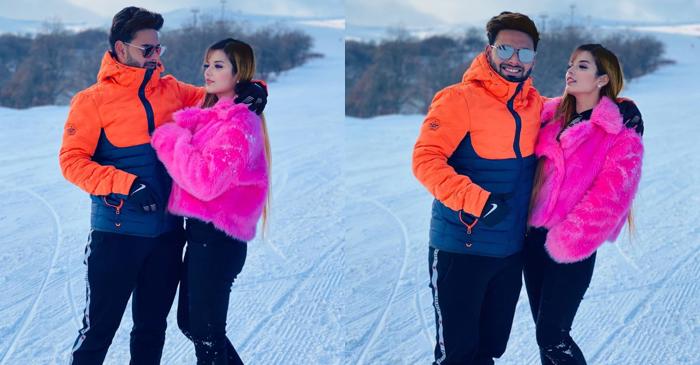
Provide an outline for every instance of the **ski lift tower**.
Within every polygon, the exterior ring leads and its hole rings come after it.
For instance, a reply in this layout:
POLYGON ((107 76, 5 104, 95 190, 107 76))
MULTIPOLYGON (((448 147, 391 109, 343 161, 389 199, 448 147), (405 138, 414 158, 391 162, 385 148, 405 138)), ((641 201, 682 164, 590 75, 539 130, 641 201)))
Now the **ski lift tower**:
POLYGON ((223 23, 225 19, 225 13, 227 0, 220 0, 221 6, 221 12, 220 17, 221 15, 220 21, 223 23))

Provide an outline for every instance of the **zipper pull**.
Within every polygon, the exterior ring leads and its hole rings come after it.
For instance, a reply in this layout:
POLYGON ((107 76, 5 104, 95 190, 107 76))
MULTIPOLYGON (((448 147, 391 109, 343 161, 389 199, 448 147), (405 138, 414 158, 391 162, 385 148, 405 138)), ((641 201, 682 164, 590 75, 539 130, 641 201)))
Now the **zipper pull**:
POLYGON ((479 218, 475 218, 474 223, 473 221, 470 225, 463 220, 462 215, 462 211, 460 211, 459 214, 459 218, 461 222, 465 225, 467 232, 467 240, 464 245, 468 248, 472 247, 473 243, 471 241, 472 228, 477 224, 479 218))
MULTIPOLYGON (((110 204, 106 199, 106 197, 103 197, 103 201, 106 205, 111 207, 115 209, 115 215, 119 216, 121 212, 121 208, 122 208, 124 204, 124 200, 120 198, 120 203, 117 205, 110 204)), ((121 222, 117 221, 114 223, 116 228, 120 228, 121 224, 121 222)))
POLYGON ((119 215, 124 204, 124 200, 122 199, 120 199, 120 202, 118 206, 115 206, 115 211, 117 215, 119 215))
MULTIPOLYGON (((120 203, 119 205, 115 207, 115 212, 118 217, 124 204, 124 200, 122 199, 120 199, 120 203)), ((122 223, 119 221, 115 222, 116 229, 120 228, 122 223)))

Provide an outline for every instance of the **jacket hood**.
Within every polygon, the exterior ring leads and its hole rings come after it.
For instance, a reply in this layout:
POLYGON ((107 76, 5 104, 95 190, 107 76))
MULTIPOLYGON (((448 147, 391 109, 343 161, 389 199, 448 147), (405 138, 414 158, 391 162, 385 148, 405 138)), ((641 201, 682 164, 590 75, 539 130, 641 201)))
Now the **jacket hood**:
MULTIPOLYGON (((121 63, 114 58, 110 51, 106 51, 102 59, 100 69, 97 76, 98 83, 103 82, 109 82, 128 87, 139 87, 143 81, 148 69, 130 66, 121 63)), ((158 63, 150 78, 148 86, 151 87, 157 83, 160 78, 161 73, 165 71, 162 63, 158 63)))
MULTIPOLYGON (((517 88, 520 83, 516 82, 512 82, 505 79, 492 68, 486 56, 485 52, 481 52, 474 60, 470 66, 463 75, 462 82, 473 82, 480 83, 484 89, 485 89, 497 98, 505 103, 513 96, 517 88)), ((523 83, 522 89, 517 98, 517 99, 523 102, 532 88, 533 90, 532 78, 528 77, 523 83)))

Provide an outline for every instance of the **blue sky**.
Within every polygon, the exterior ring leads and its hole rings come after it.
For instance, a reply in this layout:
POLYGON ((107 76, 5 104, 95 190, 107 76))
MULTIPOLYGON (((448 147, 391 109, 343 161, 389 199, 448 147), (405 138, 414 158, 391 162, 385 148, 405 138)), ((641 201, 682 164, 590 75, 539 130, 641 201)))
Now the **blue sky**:
POLYGON ((700 22, 700 0, 597 0, 575 1, 547 0, 522 1, 490 0, 467 1, 435 0, 430 1, 418 0, 348 0, 346 4, 346 17, 348 25, 363 25, 367 26, 390 25, 419 26, 423 25, 460 24, 481 25, 491 17, 505 10, 522 12, 534 18, 546 13, 551 17, 569 18, 571 3, 576 6, 575 13, 583 18, 589 16, 596 18, 613 19, 627 21, 656 22, 700 22))
MULTIPOLYGON (((126 6, 138 6, 163 13, 178 9, 203 8, 221 8, 220 0, 201 1, 189 0, 151 0, 147 1, 95 0, 0 0, 0 17, 19 19, 42 20, 54 17, 60 17, 63 21, 74 22, 92 21, 98 18, 102 21, 111 19, 114 14, 126 6)), ((253 14, 306 16, 333 17, 341 17, 344 13, 344 1, 340 0, 257 0, 251 1, 227 0, 226 9, 234 11, 240 11, 253 14)))
MULTIPOLYGON (((648 22, 700 22, 700 0, 589 0, 583 1, 537 0, 532 1, 494 0, 461 1, 457 0, 261 0, 251 1, 227 0, 227 9, 256 14, 332 17, 345 17, 350 25, 393 26, 399 25, 412 26, 450 24, 462 24, 481 25, 490 17, 504 10, 519 11, 535 17, 547 13, 551 17, 568 18, 570 4, 576 4, 576 14, 583 18, 588 17, 648 22)), ((91 21, 98 18, 102 21, 109 20, 117 11, 126 6, 135 5, 163 13, 178 9, 199 8, 217 8, 221 6, 220 1, 171 0, 130 1, 94 0, 0 0, 0 17, 39 20, 58 16, 65 21, 91 21)))

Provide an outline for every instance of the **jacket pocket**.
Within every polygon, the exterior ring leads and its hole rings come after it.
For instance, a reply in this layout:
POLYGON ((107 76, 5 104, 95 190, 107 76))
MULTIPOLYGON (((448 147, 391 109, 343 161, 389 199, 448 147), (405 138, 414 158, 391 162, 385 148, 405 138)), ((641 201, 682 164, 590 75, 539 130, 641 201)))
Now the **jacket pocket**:
POLYGON ((115 229, 119 229, 121 227, 122 223, 121 215, 123 211, 125 203, 124 199, 117 197, 113 194, 109 194, 101 197, 102 202, 113 214, 110 220, 114 223, 115 229))
POLYGON ((473 243, 472 236, 475 228, 479 221, 477 217, 471 214, 462 211, 457 212, 459 222, 465 227, 466 231, 466 239, 465 246, 468 248, 472 247, 473 243))

